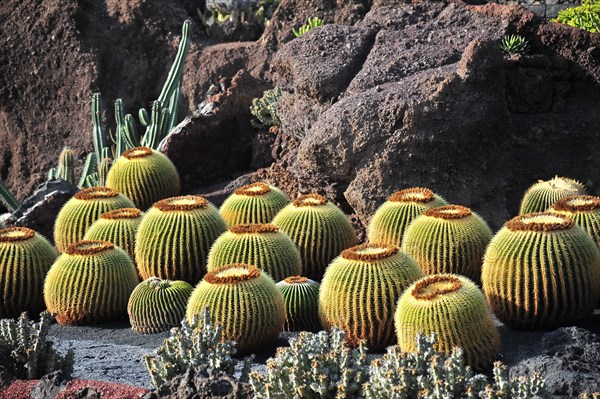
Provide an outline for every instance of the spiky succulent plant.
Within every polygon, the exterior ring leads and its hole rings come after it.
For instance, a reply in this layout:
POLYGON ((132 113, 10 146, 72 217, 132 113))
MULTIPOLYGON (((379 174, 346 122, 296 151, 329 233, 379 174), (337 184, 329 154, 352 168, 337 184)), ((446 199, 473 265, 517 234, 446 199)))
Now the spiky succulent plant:
POLYGON ((138 208, 123 208, 111 211, 102 214, 98 220, 91 225, 83 239, 88 240, 102 240, 110 242, 123 249, 128 253, 132 260, 135 259, 135 237, 143 216, 143 214, 138 208))
POLYGON ((345 249, 357 244, 356 232, 348 218, 338 207, 319 194, 307 194, 299 197, 279 212, 273 220, 273 224, 285 231, 298 246, 303 264, 302 275, 317 281, 321 279, 328 264, 345 249))
POLYGON ((415 187, 398 191, 393 194, 378 208, 371 221, 368 227, 367 232, 368 241, 401 246, 402 242, 402 238, 409 224, 426 209, 446 205, 446 201, 442 198, 426 188, 415 187))
POLYGON ((580 195, 582 196, 570 196, 557 201, 549 210, 549 212, 561 215, 571 219, 588 233, 596 243, 600 246, 600 197, 594 196, 580 195))
POLYGON ((483 293, 472 281, 460 275, 446 274, 438 274, 424 277, 411 285, 402 295, 397 305, 394 321, 399 345, 402 351, 415 352, 417 334, 422 333, 428 335, 434 333, 438 336, 438 342, 434 347, 438 351, 450 354, 456 346, 462 348, 467 364, 478 370, 490 368, 500 349, 500 336, 493 321, 483 293))
POLYGON ((584 185, 577 181, 569 178, 555 176, 554 178, 547 181, 540 180, 529 188, 525 193, 522 199, 519 212, 520 215, 535 212, 545 212, 557 201, 562 198, 569 196, 586 194, 586 189, 584 185))
POLYGON ((492 237, 492 232, 483 219, 466 207, 455 205, 447 205, 426 210, 412 222, 404 234, 402 249, 414 258, 426 274, 447 273, 454 273, 463 275, 478 282, 480 278, 482 259, 487 245, 492 237))
POLYGON ((132 202, 126 197, 115 190, 107 187, 94 187, 79 191, 62 207, 57 216, 54 227, 54 239, 56 247, 60 252, 64 252, 68 246, 84 238, 85 234, 90 226, 104 213, 116 209, 125 208, 134 206, 132 202))
POLYGON ((291 276, 277 283, 277 285, 283 297, 285 306, 286 314, 284 328, 285 331, 316 331, 320 330, 321 326, 318 315, 319 283, 302 276, 291 276))
POLYGON ((224 266, 206 274, 203 279, 194 290, 190 298, 186 312, 186 317, 189 323, 206 308, 210 309, 212 320, 223 327, 223 340, 232 340, 237 342, 237 347, 242 353, 273 342, 282 330, 285 319, 285 311, 283 298, 277 287, 271 278, 254 266, 245 264, 234 264, 224 266))
POLYGON ((126 150, 113 164, 106 179, 106 185, 122 193, 132 200, 136 207, 146 211, 154 202, 162 199, 179 195, 180 191, 180 181, 178 173, 175 167, 168 157, 157 151, 147 147, 137 147, 126 150))
POLYGON ((483 289, 490 305, 497 317, 507 325, 521 329, 548 329, 563 325, 569 325, 588 316, 594 309, 600 296, 600 250, 590 236, 571 219, 557 214, 543 212, 518 216, 507 222, 491 241, 485 254, 482 272, 483 289))
POLYGON ((220 216, 216 208, 203 197, 189 195, 165 199, 157 202, 150 208, 142 220, 136 236, 135 259, 140 274, 143 279, 154 277, 173 280, 183 280, 193 285, 197 283, 206 272, 206 262, 210 248, 216 239, 227 230, 226 223, 220 216))
POLYGON ((129 297, 139 280, 133 263, 125 251, 109 242, 101 241, 82 240, 74 244, 71 244, 52 266, 47 275, 44 285, 44 298, 48 311, 56 315, 56 320, 62 324, 72 325, 96 323, 125 318, 127 314, 127 305, 129 297))
POLYGON ((36 315, 44 309, 43 290, 44 278, 58 255, 52 245, 42 236, 30 229, 23 227, 12 227, 0 230, 0 318, 15 318, 26 311, 36 315))
POLYGON ((328 329, 334 326, 346 331, 346 338, 351 345, 355 346, 360 341, 365 341, 368 348, 378 350, 394 344, 396 340, 393 321, 396 304, 403 291, 415 281, 424 276, 423 271, 410 256, 400 251, 397 246, 386 244, 368 243, 344 250, 341 255, 332 261, 326 271, 321 284, 319 298, 319 315, 322 326, 328 329))
POLYGON ((247 185, 236 190, 226 199, 220 208, 219 212, 230 227, 239 224, 261 224, 270 223, 278 212, 286 206, 290 201, 288 197, 280 190, 274 186, 262 182, 258 182, 247 185))
POLYGON ((216 240, 211 249, 208 258, 207 270, 211 271, 224 265, 236 263, 245 263, 253 265, 268 273, 275 281, 279 281, 287 277, 299 274, 302 266, 299 252, 295 244, 288 235, 272 224, 241 224, 233 226, 216 240))

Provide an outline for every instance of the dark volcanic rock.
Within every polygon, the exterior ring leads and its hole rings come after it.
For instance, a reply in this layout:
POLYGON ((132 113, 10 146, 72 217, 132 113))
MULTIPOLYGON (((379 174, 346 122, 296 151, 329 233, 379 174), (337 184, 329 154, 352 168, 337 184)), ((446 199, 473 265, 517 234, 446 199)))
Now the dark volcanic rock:
POLYGON ((30 392, 31 399, 53 399, 66 387, 68 380, 64 374, 60 371, 56 371, 46 375, 40 379, 38 383, 34 386, 30 392))

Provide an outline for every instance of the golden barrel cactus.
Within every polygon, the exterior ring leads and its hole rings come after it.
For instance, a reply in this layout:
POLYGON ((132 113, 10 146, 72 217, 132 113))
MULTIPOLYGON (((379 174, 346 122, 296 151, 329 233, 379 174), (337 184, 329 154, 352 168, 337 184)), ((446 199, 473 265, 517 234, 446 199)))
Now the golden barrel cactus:
POLYGON ((239 224, 262 224, 271 223, 275 215, 290 202, 289 198, 280 190, 276 187, 263 182, 257 182, 245 186, 235 190, 223 203, 219 211, 221 215, 230 227, 239 224))
POLYGON ((285 317, 284 331, 311 331, 315 332, 321 329, 318 313, 319 283, 302 276, 290 276, 277 283, 277 285, 284 299, 286 317, 285 317))
POLYGON ((557 201, 562 198, 569 196, 586 194, 586 189, 584 185, 577 181, 569 178, 555 176, 554 178, 547 181, 540 180, 529 188, 525 193, 522 199, 519 212, 520 215, 535 212, 545 212, 557 201))
POLYGON ((580 195, 582 196, 569 196, 557 201, 549 210, 549 212, 561 215, 571 219, 586 231, 599 246, 600 244, 600 197, 594 196, 580 195))
POLYGON ((110 242, 123 249, 128 253, 132 260, 135 259, 135 237, 143 216, 143 214, 138 208, 123 208, 111 211, 102 214, 98 220, 91 225, 83 239, 88 240, 101 240, 110 242))

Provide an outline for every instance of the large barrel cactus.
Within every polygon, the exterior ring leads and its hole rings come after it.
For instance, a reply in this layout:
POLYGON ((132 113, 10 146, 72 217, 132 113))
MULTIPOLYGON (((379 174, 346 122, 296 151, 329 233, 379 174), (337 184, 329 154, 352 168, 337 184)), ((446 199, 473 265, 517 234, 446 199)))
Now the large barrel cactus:
POLYGON ((44 285, 44 299, 49 312, 56 314, 56 320, 62 324, 73 325, 97 323, 126 318, 127 314, 127 304, 131 293, 139 281, 134 265, 125 251, 111 243, 104 241, 93 241, 83 240, 69 246, 66 250, 55 262, 48 273, 44 285))
POLYGON ((163 280, 157 277, 152 277, 139 284, 133 291, 129 299, 127 309, 131 325, 133 330, 139 333, 146 334, 150 334, 168 331, 172 328, 178 326, 184 318, 188 300, 194 288, 188 283, 184 281, 179 281, 163 280))
POLYGON ((130 256, 132 260, 135 259, 135 237, 143 216, 142 212, 136 208, 123 208, 103 213, 98 220, 91 225, 83 239, 88 240, 101 240, 110 242, 124 249, 130 256))
POLYGON ((600 197, 583 195, 581 196, 570 196, 557 201, 549 210, 551 213, 555 213, 571 219, 578 225, 582 227, 592 238, 600 246, 600 197))
POLYGON ((510 219, 493 238, 485 254, 482 272, 483 289, 490 305, 497 317, 507 325, 521 329, 549 329, 564 325, 569 325, 588 316, 592 312, 600 297, 600 250, 590 236, 571 219, 557 214, 543 212, 523 215, 510 219))
POLYGON ((291 201, 280 189, 262 182, 258 182, 247 185, 236 190, 226 199, 220 208, 219 212, 230 227, 239 224, 262 224, 271 223, 275 215, 291 201))
POLYGON ((428 335, 434 332, 437 336, 437 343, 433 346, 437 351, 451 353, 454 347, 462 348, 466 362, 476 370, 484 370, 490 368, 500 350, 500 337, 491 315, 483 293, 472 281, 462 276, 449 274, 441 274, 427 276, 417 281, 404 292, 397 304, 395 322, 398 344, 403 352, 416 352, 416 337, 419 332, 428 335))
POLYGON ((219 214, 216 208, 204 198, 190 195, 165 199, 155 203, 148 211, 142 220, 136 238, 135 259, 141 278, 146 279, 153 277, 172 280, 183 280, 193 285, 197 283, 206 272, 206 262, 210 248, 216 239, 227 230, 226 224, 219 214))
POLYGON ((256 266, 270 275, 275 281, 279 281, 287 277, 300 274, 302 265, 299 252, 295 244, 288 235, 272 224, 243 224, 233 226, 216 240, 209 253, 207 270, 211 271, 224 265, 236 263, 244 263, 256 266))
POLYGON ((404 233, 410 223, 427 209, 440 206, 446 205, 446 201, 442 198, 426 188, 410 188, 398 191, 391 195, 376 211, 368 227, 367 232, 368 241, 401 246, 404 233))
POLYGON ((223 327, 223 340, 233 340, 237 342, 237 348, 242 352, 246 352, 254 348, 261 348, 274 342, 283 328, 285 317, 285 309, 282 295, 271 278, 254 266, 243 264, 233 264, 224 266, 206 274, 204 278, 196 287, 190 298, 186 312, 187 319, 191 322, 193 317, 201 313, 204 309, 209 308, 212 320, 223 327))
POLYGON ((286 314, 284 328, 285 331, 317 331, 321 329, 318 313, 319 283, 302 276, 290 276, 276 284, 284 299, 286 314))
POLYGON ((334 326, 346 331, 346 338, 351 345, 357 345, 359 341, 364 340, 368 348, 376 350, 383 349, 395 343, 395 338, 393 321, 396 304, 403 291, 415 281, 424 276, 423 271, 410 256, 400 251, 397 246, 386 244, 368 243, 344 250, 328 267, 321 283, 319 299, 319 314, 322 326, 328 329, 334 326))
POLYGON ((345 249, 355 245, 357 241, 356 233, 347 216, 335 205, 319 194, 307 194, 299 197, 279 212, 273 220, 273 224, 285 231, 298 246, 303 264, 302 275, 315 280, 320 281, 328 264, 345 249))
POLYGON ((83 239, 90 226, 104 213, 112 210, 134 206, 130 200, 115 190, 107 187, 94 187, 79 191, 62 207, 56 218, 54 229, 54 238, 55 244, 60 252, 64 252, 69 245, 83 239))
POLYGON ((122 193, 132 200, 136 207, 146 211, 154 202, 162 199, 179 195, 180 191, 180 181, 178 173, 175 167, 168 157, 158 151, 145 147, 137 147, 126 150, 113 164, 107 175, 106 185, 122 193))
POLYGON ((42 236, 30 229, 23 227, 13 227, 0 230, 0 318, 17 318, 22 312, 26 311, 35 316, 45 308, 43 297, 43 286, 45 277, 58 255, 52 245, 42 236))
POLYGON ((555 176, 554 178, 547 181, 540 180, 529 188, 525 193, 521 202, 519 214, 521 215, 534 212, 542 212, 546 211, 557 201, 562 198, 569 196, 586 194, 586 189, 584 185, 577 181, 569 178, 555 176))
POLYGON ((412 256, 422 268, 425 274, 450 273, 461 274, 479 283, 483 255, 487 245, 492 237, 492 232, 483 219, 466 207, 455 205, 447 205, 426 210, 411 223, 404 236, 402 250, 412 256))

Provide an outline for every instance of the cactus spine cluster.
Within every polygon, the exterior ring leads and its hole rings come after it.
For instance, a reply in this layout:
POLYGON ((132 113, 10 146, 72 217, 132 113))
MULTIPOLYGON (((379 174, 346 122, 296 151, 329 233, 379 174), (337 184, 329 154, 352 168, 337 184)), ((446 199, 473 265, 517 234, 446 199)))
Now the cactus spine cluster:
POLYGON ((402 249, 414 258, 426 274, 449 273, 460 274, 478 282, 480 278, 482 259, 487 245, 492 237, 492 232, 483 219, 466 207, 455 205, 447 205, 426 210, 412 222, 404 235, 402 249))
POLYGON ((584 185, 577 181, 569 178, 555 176, 554 178, 547 181, 540 180, 529 188, 524 195, 521 202, 519 214, 522 215, 534 212, 545 212, 557 201, 562 198, 569 196, 586 194, 586 189, 584 185))
POLYGON ((136 237, 135 258, 139 273, 144 280, 153 277, 172 280, 183 280, 193 285, 197 283, 206 272, 206 263, 209 251, 214 242, 227 228, 225 222, 220 216, 216 208, 202 197, 190 195, 165 199, 155 203, 148 211, 142 220, 136 237))
POLYGON ((415 340, 418 333, 428 335, 435 333, 438 339, 435 349, 448 354, 452 353, 454 347, 462 348, 467 364, 478 370, 486 369, 491 366, 500 349, 500 336, 493 321, 483 293, 472 281, 462 276, 449 274, 438 274, 424 277, 411 285, 402 295, 396 307, 395 322, 398 344, 403 352, 412 352, 416 351, 415 340))
POLYGON ((319 283, 302 276, 291 276, 276 284, 284 299, 286 317, 285 317, 284 331, 318 331, 321 327, 318 314, 319 283))
POLYGON ((423 213, 426 209, 446 205, 446 201, 442 198, 426 188, 417 187, 398 191, 391 195, 378 209, 374 215, 368 227, 367 232, 368 241, 401 246, 402 242, 402 238, 408 226, 415 218, 423 213))
POLYGON ((571 219, 588 233, 596 243, 600 246, 600 197, 583 195, 581 196, 570 196, 557 201, 549 210, 550 212, 564 216, 571 219))
POLYGON ((289 236, 272 224, 242 224, 233 226, 216 240, 211 249, 208 258, 207 270, 211 271, 221 266, 236 263, 244 263, 256 266, 270 275, 275 281, 279 281, 289 276, 300 274, 302 265, 300 255, 296 246, 289 236))
POLYGON ((600 296, 600 251, 590 236, 570 219, 557 214, 543 212, 518 216, 508 221, 492 240, 485 254, 482 272, 483 289, 490 305, 497 317, 507 325, 521 329, 548 329, 573 323, 588 316, 593 310, 600 296))
POLYGON ((243 352, 269 344, 276 340, 283 327, 285 319, 285 311, 283 298, 277 287, 271 278, 254 266, 245 264, 234 264, 224 266, 206 274, 204 278, 196 287, 189 300, 186 315, 188 322, 192 321, 194 316, 200 314, 205 308, 209 308, 213 321, 223 327, 223 340, 233 340, 237 342, 238 349, 243 352))
POLYGON ((393 320, 396 304, 403 291, 415 281, 424 276, 423 272, 414 260, 394 245, 370 243, 353 247, 342 252, 340 256, 333 260, 326 271, 321 284, 319 298, 319 315, 322 326, 328 329, 334 326, 346 331, 346 338, 351 345, 356 346, 360 340, 366 341, 366 346, 371 349, 382 349, 395 343, 393 320))
POLYGON ((55 262, 48 273, 44 285, 44 298, 48 311, 56 315, 56 319, 60 324, 74 325, 103 322, 126 317, 128 300, 131 293, 139 281, 134 265, 125 251, 106 241, 93 241, 83 240, 69 246, 66 250, 55 262))
POLYGON ((135 259, 135 237, 143 216, 142 212, 136 208, 123 208, 110 211, 102 214, 98 220, 91 225, 83 239, 88 240, 101 240, 110 242, 123 249, 128 253, 132 260, 135 259))
POLYGON ((36 315, 44 309, 43 290, 44 278, 58 255, 56 251, 44 237, 27 228, 21 227, 12 227, 0 230, 0 318, 16 318, 23 312, 27 311, 31 314, 36 315))
POLYGON ((58 214, 55 222, 54 231, 54 238, 55 244, 60 252, 64 252, 68 246, 84 238, 85 234, 90 226, 104 213, 111 210, 129 207, 133 207, 133 203, 127 198, 115 190, 107 187, 94 187, 79 191, 74 197, 67 201, 58 214))
POLYGON ((126 150, 113 164, 106 179, 106 185, 122 193, 132 200, 136 207, 146 211, 154 202, 162 199, 179 195, 180 191, 180 181, 178 173, 172 162, 162 153, 147 147, 137 147, 126 150))
POLYGON ((177 281, 163 280, 157 277, 152 277, 137 285, 131 294, 127 308, 131 325, 133 330, 139 333, 146 334, 152 334, 170 330, 170 329, 179 325, 184 317, 188 299, 194 288, 185 281, 177 281))
POLYGON ((303 265, 302 275, 317 281, 321 279, 329 263, 345 249, 357 245, 356 233, 347 216, 335 205, 319 194, 307 194, 299 197, 279 212, 273 220, 273 224, 285 231, 297 245, 300 252, 303 265))
POLYGON ((270 223, 278 212, 291 201, 282 191, 275 187, 262 182, 257 182, 245 186, 238 189, 224 201, 219 211, 229 226, 233 226, 239 224, 263 224, 270 223))

